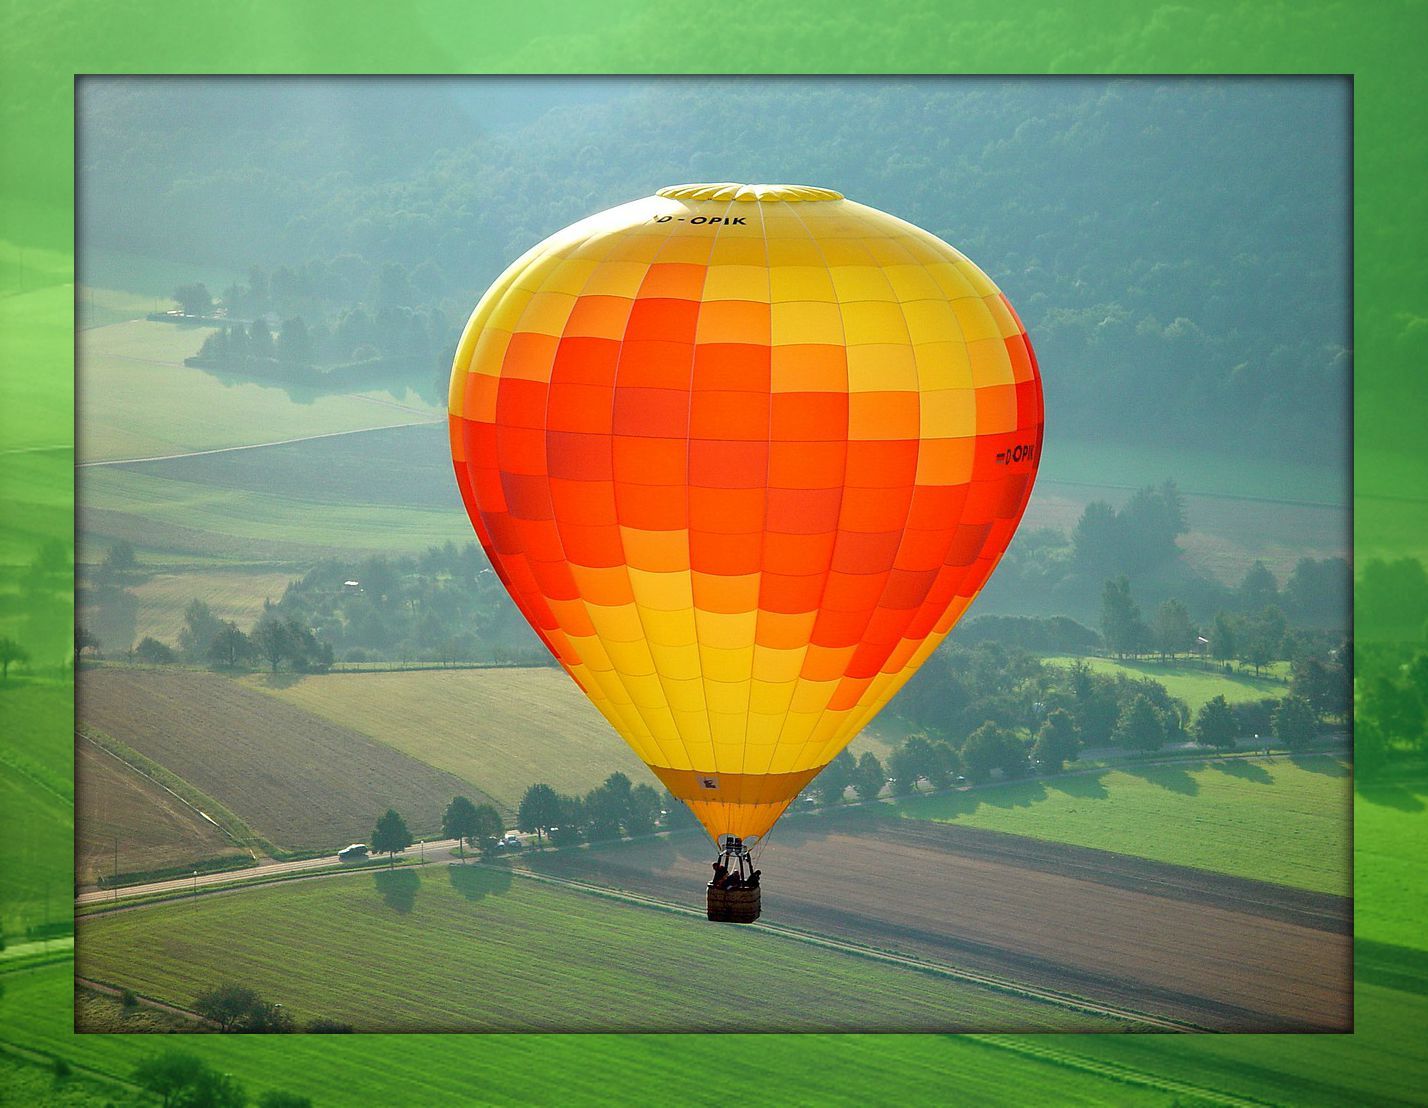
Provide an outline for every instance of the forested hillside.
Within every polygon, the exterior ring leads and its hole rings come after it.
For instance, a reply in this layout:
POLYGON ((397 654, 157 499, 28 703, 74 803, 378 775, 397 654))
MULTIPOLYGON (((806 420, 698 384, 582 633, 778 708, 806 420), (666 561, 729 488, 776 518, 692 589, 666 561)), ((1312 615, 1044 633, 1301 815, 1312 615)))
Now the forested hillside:
POLYGON ((273 310, 336 329, 342 312, 394 304, 459 320, 504 265, 543 236, 588 213, 684 180, 776 180, 825 184, 927 227, 962 249, 998 280, 1028 324, 1045 369, 1050 435, 1196 445, 1246 456, 1345 458, 1348 402, 1348 86, 1333 80, 694 79, 533 84, 526 108, 509 80, 486 96, 477 80, 175 82, 180 78, 145 82, 106 79, 85 84, 80 97, 81 279, 104 284, 103 254, 164 255, 242 277, 255 265, 275 279, 273 310))

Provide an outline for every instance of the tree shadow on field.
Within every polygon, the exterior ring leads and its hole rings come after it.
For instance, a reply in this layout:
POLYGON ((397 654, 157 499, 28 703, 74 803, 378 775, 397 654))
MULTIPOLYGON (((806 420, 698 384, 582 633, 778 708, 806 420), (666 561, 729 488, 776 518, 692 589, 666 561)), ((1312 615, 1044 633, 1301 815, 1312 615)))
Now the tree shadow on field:
POLYGON ((1109 794, 1102 780, 1103 773, 1064 776, 1050 775, 1042 779, 1047 789, 1062 793, 1068 796, 1081 799, 1098 800, 1108 798, 1109 794))
POLYGON ((409 914, 413 909, 417 892, 420 887, 420 879, 416 873, 409 869, 390 869, 374 874, 374 885, 388 907, 402 914, 409 914))
POLYGON ((1330 777, 1342 778, 1349 777, 1352 771, 1349 762, 1338 754, 1309 754, 1307 755, 1290 755, 1289 760, 1298 769, 1330 777))
POLYGON ((1241 758, 1213 760, 1208 763, 1210 767, 1231 776, 1261 784, 1272 784, 1274 778, 1265 767, 1257 762, 1241 758))
POLYGON ((512 876, 508 870, 500 868, 454 864, 447 867, 450 884, 456 892, 468 901, 479 901, 490 895, 500 895, 509 891, 512 883, 512 876))
POLYGON ((1184 768, 1174 765, 1141 765, 1131 760, 1114 767, 1119 771, 1128 775, 1141 777, 1149 783, 1165 788, 1169 791, 1189 796, 1197 795, 1199 791, 1198 783, 1184 768))
POLYGON ((1406 787, 1396 783, 1359 784, 1356 791, 1359 798, 1369 803, 1408 813, 1416 813, 1425 810, 1425 803, 1422 796, 1423 786, 1406 787))

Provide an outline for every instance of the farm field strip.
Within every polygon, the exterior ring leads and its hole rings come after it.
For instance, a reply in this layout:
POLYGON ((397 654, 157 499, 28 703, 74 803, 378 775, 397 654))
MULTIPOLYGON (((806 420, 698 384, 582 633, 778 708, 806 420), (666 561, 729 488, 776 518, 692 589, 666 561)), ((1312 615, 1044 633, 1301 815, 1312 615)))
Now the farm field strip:
MULTIPOLYGON (((185 624, 184 613, 189 603, 196 599, 205 602, 217 619, 235 621, 246 631, 261 616, 265 599, 279 600, 288 584, 301 574, 268 570, 255 572, 207 568, 172 572, 156 572, 127 590, 137 599, 132 640, 135 644, 147 635, 174 647, 185 624)), ((102 606, 96 603, 92 593, 84 593, 80 612, 90 628, 95 629, 95 620, 105 618, 102 606)))
POLYGON ((80 920, 76 969, 81 976, 179 1003, 215 981, 242 979, 305 1019, 324 1014, 371 1030, 566 1030, 951 1029, 955 1028, 1094 1029, 1113 1027, 1116 1021, 959 982, 915 968, 891 965, 767 933, 741 934, 740 961, 760 968, 747 976, 728 972, 726 947, 709 942, 708 924, 511 877, 489 867, 449 865, 444 879, 432 870, 375 872, 370 882, 317 881, 80 920), (269 934, 285 934, 284 956, 275 964, 269 934), (361 999, 373 994, 387 999, 380 1015, 361 999), (481 942, 451 944, 451 936, 475 932, 481 942))
MULTIPOLYGON (((761 920, 744 926, 743 930, 762 932, 895 965, 908 967, 1079 1011, 1165 1031, 1201 1031, 1206 1030, 1192 1023, 1155 1016, 1125 1008, 1101 1004, 1078 997, 947 964, 889 952, 830 936, 761 920)), ((516 870, 522 878, 546 882, 593 895, 671 912, 698 919, 706 918, 702 909, 642 894, 614 890, 606 886, 527 870, 516 870)))
POLYGON ((76 799, 76 883, 93 883, 101 874, 112 875, 198 862, 225 855, 249 853, 230 839, 215 821, 174 792, 83 735, 76 738, 76 776, 84 785, 76 799))
POLYGON ((477 788, 378 742, 219 675, 183 670, 159 671, 97 667, 82 671, 79 689, 79 722, 128 746, 213 799, 269 841, 284 849, 332 849, 366 837, 377 815, 390 806, 404 813, 413 834, 422 835, 439 827, 441 811, 452 796, 465 793, 478 802, 484 798, 477 788))
POLYGON ((1047 776, 984 788, 897 800, 891 806, 901 817, 1005 832, 1328 893, 1347 896, 1353 887, 1348 838, 1353 811, 1350 765, 1340 756, 1326 754, 1291 758, 1241 758, 1138 765, 1132 762, 1093 772, 1047 776))
POLYGON ((564 673, 553 669, 490 669, 317 675, 273 682, 258 674, 243 680, 244 686, 389 745, 396 750, 481 787, 506 813, 513 813, 526 787, 542 781, 562 792, 584 794, 613 772, 625 772, 635 783, 651 779, 645 767, 564 673))
MULTIPOLYGON (((780 925, 1047 989, 1104 1004, 1222 1030, 1333 1028, 1348 1020, 1349 901, 1074 847, 1043 848, 1033 839, 858 814, 794 820, 763 852, 765 916, 780 925)), ((541 872, 656 898, 706 865, 703 839, 690 835, 618 844, 599 851, 527 856, 521 864, 541 872)))

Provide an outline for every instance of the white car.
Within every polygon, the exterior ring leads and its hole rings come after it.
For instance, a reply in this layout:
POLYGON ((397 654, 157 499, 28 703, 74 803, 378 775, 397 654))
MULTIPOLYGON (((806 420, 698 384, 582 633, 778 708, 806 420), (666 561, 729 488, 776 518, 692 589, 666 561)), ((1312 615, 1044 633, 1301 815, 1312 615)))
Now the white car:
POLYGON ((360 860, 364 859, 368 856, 369 850, 367 844, 356 843, 340 850, 337 855, 338 859, 343 862, 360 860))

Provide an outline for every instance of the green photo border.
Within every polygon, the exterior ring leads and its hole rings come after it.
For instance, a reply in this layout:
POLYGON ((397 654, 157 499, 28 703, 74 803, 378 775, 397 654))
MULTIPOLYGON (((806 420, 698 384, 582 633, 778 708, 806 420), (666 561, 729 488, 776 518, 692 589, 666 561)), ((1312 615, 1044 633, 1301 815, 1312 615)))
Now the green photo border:
MULTIPOLYGON (((870 3, 706 6, 560 0, 477 6, 468 0, 361 6, 322 0, 255 0, 231 5, 18 0, 6 8, 0 45, 0 503, 0 549, 32 548, 46 537, 73 544, 73 92, 77 73, 619 73, 1348 74, 1354 81, 1355 552, 1360 556, 1423 556, 1428 545, 1428 435, 1424 435, 1422 371, 1428 332, 1428 89, 1420 46, 1428 40, 1428 5, 1412 2, 1203 3, 1156 7, 1124 0, 870 3)), ((1116 1036, 764 1036, 741 1045, 748 1091, 721 1087, 732 1043, 714 1036, 446 1036, 406 1098, 372 1085, 428 1036, 361 1036, 323 1040, 324 1060, 295 1062, 302 1038, 226 1038, 211 1049, 256 1095, 271 1073, 301 1069, 316 1103, 380 1103, 691 1102, 744 1098, 799 1102, 981 1100, 1026 1103, 1071 1097, 1195 1101, 1212 1095, 1298 1102, 1363 1098, 1376 1087, 1428 1089, 1422 993, 1375 1015, 1359 978, 1357 1031, 1351 1036, 1116 1036)), ((1357 939, 1372 939, 1378 891, 1397 881, 1397 910, 1428 919, 1424 875, 1427 811, 1384 832, 1358 819, 1357 939), (1392 878, 1366 886, 1363 867, 1392 878)), ((43 1048, 83 1069, 122 1076, 148 1043, 115 1044, 119 1036, 78 1036, 43 1048)), ((26 1052, 26 1021, 41 1018, 0 1003, 0 1051, 26 1052)), ((33 864, 10 844, 3 867, 33 864)), ((1 717, 0 745, 23 742, 1 717)), ((74 719, 66 712, 46 724, 69 733, 74 719)))

